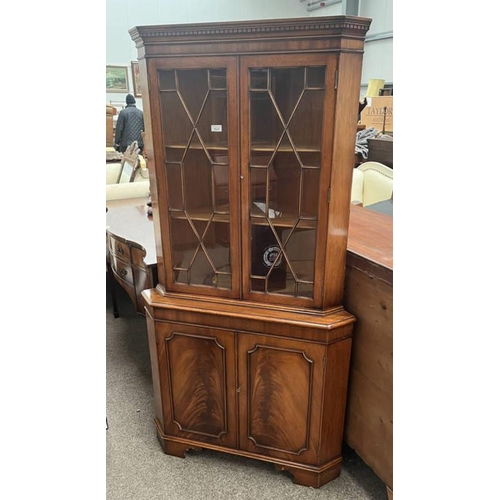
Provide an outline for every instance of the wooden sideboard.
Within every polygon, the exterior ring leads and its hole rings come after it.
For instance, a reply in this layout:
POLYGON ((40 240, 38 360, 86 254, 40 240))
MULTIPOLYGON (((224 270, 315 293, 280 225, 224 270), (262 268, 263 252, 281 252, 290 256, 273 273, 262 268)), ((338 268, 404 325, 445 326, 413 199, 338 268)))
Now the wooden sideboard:
POLYGON ((349 385, 344 435, 344 440, 374 471, 386 485, 391 499, 393 484, 393 237, 392 217, 357 206, 351 206, 344 303, 347 310, 353 313, 357 320, 354 326, 349 385))

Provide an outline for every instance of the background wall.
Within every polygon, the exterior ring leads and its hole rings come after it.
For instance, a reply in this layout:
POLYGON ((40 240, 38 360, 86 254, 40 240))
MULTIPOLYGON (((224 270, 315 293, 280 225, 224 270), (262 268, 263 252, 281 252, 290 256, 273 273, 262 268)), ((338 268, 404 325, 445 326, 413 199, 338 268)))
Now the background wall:
POLYGON ((366 38, 361 83, 361 96, 364 96, 369 79, 384 79, 387 84, 393 84, 393 0, 359 0, 359 16, 371 18, 372 22, 371 26, 366 38))
MULTIPOLYGON (((325 0, 326 7, 318 8, 318 1, 314 0, 153 0, 106 0, 106 65, 128 66, 130 92, 133 93, 131 61, 137 61, 137 50, 129 35, 128 30, 135 26, 144 25, 248 20, 255 19, 285 18, 350 14, 373 18, 372 24, 367 36, 365 48, 360 97, 364 96, 369 78, 385 79, 387 83, 393 83, 393 53, 392 27, 393 21, 393 0, 325 0)), ((119 109, 124 106, 126 93, 106 93, 106 104, 112 104, 119 109)), ((137 106, 142 109, 142 100, 137 97, 137 106)))

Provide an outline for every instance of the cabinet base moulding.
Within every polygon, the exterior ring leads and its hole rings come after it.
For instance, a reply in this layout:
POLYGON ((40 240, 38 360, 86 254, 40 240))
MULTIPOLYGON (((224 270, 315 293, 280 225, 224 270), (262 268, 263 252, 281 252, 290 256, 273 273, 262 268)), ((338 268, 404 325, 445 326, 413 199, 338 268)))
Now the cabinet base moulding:
POLYGON ((340 456, 319 467, 314 467, 306 464, 290 463, 286 461, 277 460, 267 456, 223 447, 206 444, 200 445, 200 443, 168 436, 163 433, 161 429, 161 425, 156 418, 155 420, 157 435, 159 441, 165 454, 181 458, 186 458, 186 454, 189 450, 198 451, 207 449, 272 463, 278 471, 287 471, 293 478, 293 483, 298 485, 318 488, 340 476, 342 457, 340 456))

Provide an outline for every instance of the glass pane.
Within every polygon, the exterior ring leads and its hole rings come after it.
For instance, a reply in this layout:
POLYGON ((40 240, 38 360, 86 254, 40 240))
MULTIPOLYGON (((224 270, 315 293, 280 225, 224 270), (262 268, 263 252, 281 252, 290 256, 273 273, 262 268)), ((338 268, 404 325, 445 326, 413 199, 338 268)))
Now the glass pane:
POLYGON ((188 282, 188 274, 187 270, 174 269, 174 281, 177 283, 187 284, 188 282))
POLYGON ((283 141, 282 145, 279 149, 274 159, 277 176, 276 187, 277 194, 276 209, 282 213, 282 217, 289 219, 291 224, 299 217, 299 201, 301 198, 301 167, 295 153, 290 151, 288 139, 283 141), (286 152, 281 152, 282 148, 286 152))
MULTIPOLYGON (((184 218, 177 218, 172 216, 178 214, 171 214, 171 236, 173 258, 172 263, 174 269, 181 269, 188 270, 193 256, 199 245, 199 242, 188 221, 184 218)), ((188 283, 188 273, 179 274, 180 283, 188 283)))
POLYGON ((319 151, 321 147, 322 132, 323 110, 324 91, 306 91, 303 96, 289 126, 289 131, 296 147, 300 150, 314 150, 319 151))
POLYGON ((172 147, 166 146, 165 148, 166 162, 180 163, 182 159, 184 156, 186 150, 185 146, 178 146, 172 147))
POLYGON ((166 166, 168 193, 169 209, 183 210, 182 184, 181 167, 182 166, 173 164, 167 164, 166 166))
POLYGON ((211 223, 207 224, 200 221, 194 221, 193 223, 203 243, 198 252, 192 264, 190 277, 192 284, 208 285, 213 286, 220 286, 229 281, 223 279, 219 280, 219 273, 230 273, 229 234, 229 224, 225 223, 211 223))
POLYGON ((251 249, 251 289, 255 291, 278 293, 283 295, 312 298, 314 286, 314 272, 320 177, 325 67, 269 68, 269 83, 265 69, 250 70, 250 155, 251 249))
POLYGON ((250 160, 251 166, 263 166, 267 167, 270 163, 272 158, 273 153, 270 151, 266 151, 252 150, 251 152, 251 156, 250 160))
POLYGON ((209 69, 210 79, 210 89, 226 89, 227 86, 226 81, 226 69, 209 69))
POLYGON ((303 165, 311 167, 320 167, 321 163, 321 151, 311 151, 297 150, 303 165))
MULTIPOLYGON (((160 94, 161 104, 161 109, 164 143, 168 146, 174 146, 174 145, 186 147, 192 132, 193 128, 185 109, 176 92, 169 92, 160 94)), ((178 155, 175 157, 167 157, 167 161, 178 161, 178 155)), ((167 150, 167 155, 174 152, 167 150)))
POLYGON ((190 284, 198 285, 202 285, 213 286, 213 280, 214 272, 204 252, 200 250, 197 254, 189 271, 190 284))
POLYGON ((274 218, 280 215, 276 211, 277 194, 276 185, 277 176, 273 164, 269 168, 259 168, 251 167, 250 170, 251 207, 251 214, 257 216, 274 218), (269 212, 266 212, 266 207, 269 208, 269 212), (266 197, 266 192, 269 195, 266 197))
POLYGON ((274 149, 282 135, 284 128, 268 93, 251 93, 250 98, 250 112, 251 130, 250 134, 251 142, 251 148, 262 147, 274 149))
POLYGON ((322 66, 320 67, 310 67, 306 68, 307 78, 307 88, 325 88, 325 72, 326 66, 322 66))
POLYGON ((309 298, 313 298, 313 287, 314 287, 313 283, 305 283, 299 282, 298 285, 298 296, 303 297, 309 298))
POLYGON ((208 74, 206 69, 198 69, 194 70, 177 70, 179 88, 177 88, 194 122, 199 115, 208 90, 208 74))
POLYGON ((256 286, 262 288, 253 288, 253 290, 260 291, 265 291, 266 280, 268 291, 284 288, 286 281, 286 263, 276 239, 272 230, 267 224, 260 225, 252 224, 252 244, 251 267, 251 274, 256 277, 267 278, 267 280, 259 279, 252 279, 252 287, 256 286))
POLYGON ((260 90, 268 88, 268 69, 250 69, 250 90, 260 90))
POLYGON ((231 289, 229 202, 229 179, 227 78, 225 69, 192 69, 163 72, 161 87, 173 91, 161 93, 163 129, 166 157, 166 166, 172 239, 173 274, 175 282, 189 284, 231 289))
POLYGON ((271 71, 271 89, 277 104, 285 123, 289 121, 291 114, 297 103, 304 88, 304 74, 305 68, 300 67, 296 68, 273 68, 271 71))
POLYGON ((229 167, 227 162, 228 160, 227 156, 216 156, 215 158, 217 162, 222 164, 217 164, 213 166, 213 171, 215 187, 215 208, 217 212, 228 213, 229 207, 229 167))
POLYGON ((300 217, 313 218, 317 218, 318 214, 319 180, 320 182, 320 169, 308 169, 304 168, 302 171, 302 180, 303 184, 302 187, 301 210, 300 217))
POLYGON ((214 261, 219 271, 230 273, 230 252, 229 254, 230 238, 229 223, 225 222, 211 222, 214 229, 214 242, 212 247, 215 249, 219 249, 223 247, 228 250, 224 252, 217 250, 217 254, 221 254, 214 258, 214 261))
POLYGON ((176 90, 175 78, 175 74, 174 70, 165 70, 163 71, 159 71, 158 76, 159 74, 159 87, 160 91, 165 90, 176 90))
POLYGON ((316 238, 316 229, 311 227, 307 227, 308 225, 305 221, 301 221, 295 229, 287 229, 283 231, 283 240, 286 241, 285 251, 291 266, 298 280, 303 281, 313 281, 314 275, 314 265, 316 238))
MULTIPOLYGON (((197 129, 201 137, 203 142, 207 148, 216 147, 220 147, 227 148, 227 91, 210 91, 197 126, 197 129)), ((215 154, 215 151, 210 151, 211 155, 215 154)))
POLYGON ((211 163, 202 149, 189 148, 183 163, 183 169, 185 192, 185 207, 189 214, 194 216, 204 212, 207 218, 213 211, 212 171, 211 163))

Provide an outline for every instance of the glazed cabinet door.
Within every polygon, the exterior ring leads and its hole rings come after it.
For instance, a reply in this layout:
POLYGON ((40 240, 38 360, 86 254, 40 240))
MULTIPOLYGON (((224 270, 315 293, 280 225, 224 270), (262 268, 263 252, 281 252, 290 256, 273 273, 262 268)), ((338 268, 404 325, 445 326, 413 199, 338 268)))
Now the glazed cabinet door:
POLYGON ((170 290, 225 297, 240 297, 239 248, 239 186, 236 75, 236 57, 193 58, 163 58, 151 61, 149 67, 152 103, 151 109, 152 123, 160 124, 153 131, 160 231, 164 258, 165 288, 170 290))
POLYGON ((335 72, 338 58, 334 55, 303 55, 257 56, 242 57, 240 66, 242 123, 241 138, 242 178, 242 241, 243 263, 243 294, 246 299, 319 308, 321 301, 326 234, 329 180, 333 132, 335 72))
POLYGON ((320 417, 323 382, 323 360, 325 353, 325 347, 316 344, 251 334, 240 334, 238 342, 238 354, 240 426, 240 448, 251 452, 274 457, 294 462, 317 463, 319 455, 320 429, 320 417))
POLYGON ((164 421, 163 430, 166 435, 180 437, 199 442, 203 442, 232 447, 236 447, 236 413, 235 338, 233 333, 216 329, 166 323, 156 324, 156 333, 159 381, 162 399, 164 421))

